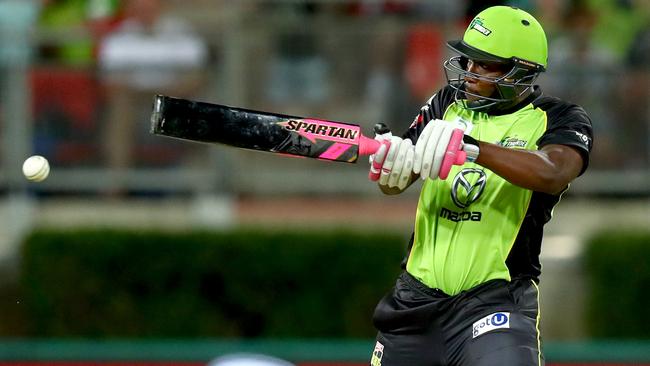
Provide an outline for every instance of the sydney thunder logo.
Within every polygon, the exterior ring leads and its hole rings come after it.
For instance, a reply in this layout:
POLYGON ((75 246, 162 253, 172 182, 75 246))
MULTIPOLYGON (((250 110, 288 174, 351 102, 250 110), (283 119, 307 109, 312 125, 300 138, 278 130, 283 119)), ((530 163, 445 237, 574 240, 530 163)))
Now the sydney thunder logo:
POLYGON ((469 29, 473 29, 477 31, 486 36, 490 35, 492 31, 484 26, 483 24, 483 20, 482 19, 477 17, 477 18, 473 19, 469 26, 469 29))

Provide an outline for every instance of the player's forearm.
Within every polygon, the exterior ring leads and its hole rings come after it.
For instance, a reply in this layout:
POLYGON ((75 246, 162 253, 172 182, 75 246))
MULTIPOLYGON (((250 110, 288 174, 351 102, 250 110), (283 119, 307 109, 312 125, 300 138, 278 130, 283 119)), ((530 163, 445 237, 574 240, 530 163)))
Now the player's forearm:
POLYGON ((480 153, 476 163, 491 170, 508 181, 518 186, 535 191, 551 194, 557 194, 564 190, 573 178, 575 178, 574 170, 568 169, 553 161, 549 156, 548 151, 536 150, 538 151, 509 149, 493 144, 480 142, 480 153))

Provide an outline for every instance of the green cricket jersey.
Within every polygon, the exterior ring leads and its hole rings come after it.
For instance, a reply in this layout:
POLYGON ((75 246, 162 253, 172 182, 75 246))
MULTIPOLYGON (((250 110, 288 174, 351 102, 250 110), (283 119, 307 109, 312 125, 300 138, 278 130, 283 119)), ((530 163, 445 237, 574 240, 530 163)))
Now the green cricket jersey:
MULTIPOLYGON (((550 220, 553 208, 561 195, 551 195, 519 187, 505 180, 488 169, 473 163, 466 163, 461 166, 454 166, 446 180, 426 180, 423 184, 416 213, 415 226, 406 268, 409 273, 431 288, 437 288, 451 296, 492 279, 510 280, 516 277, 526 277, 538 280, 541 269, 539 258, 542 237, 543 225, 550 220)), ((466 126, 465 133, 479 140, 514 149, 536 150, 547 144, 562 144, 574 147, 583 156, 583 173, 587 166, 592 143, 592 131, 590 119, 582 108, 542 94, 539 88, 528 98, 513 109, 497 115, 463 109, 463 101, 454 101, 454 90, 447 86, 428 101, 404 136, 415 142, 426 124, 433 119, 441 119, 466 126)))

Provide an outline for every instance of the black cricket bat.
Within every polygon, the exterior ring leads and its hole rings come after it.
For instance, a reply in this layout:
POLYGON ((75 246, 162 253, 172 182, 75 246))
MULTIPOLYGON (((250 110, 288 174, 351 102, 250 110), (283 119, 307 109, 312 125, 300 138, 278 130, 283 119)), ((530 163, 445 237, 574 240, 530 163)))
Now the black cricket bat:
POLYGON ((247 149, 327 160, 354 163, 360 155, 369 155, 375 152, 382 143, 361 134, 360 126, 353 124, 278 114, 265 112, 157 95, 154 100, 153 109, 151 116, 151 130, 153 134, 206 143, 215 143, 247 149))
MULTIPOLYGON (((389 145, 388 139, 381 142, 362 135, 360 125, 347 123, 279 114, 184 99, 161 95, 155 95, 151 117, 151 133, 159 135, 197 142, 226 145, 245 149, 332 161, 352 163, 356 162, 359 156, 374 154, 382 144, 389 145)), ((379 179, 379 173, 370 173, 370 180, 379 179)), ((380 168, 382 162, 375 162, 380 168)))

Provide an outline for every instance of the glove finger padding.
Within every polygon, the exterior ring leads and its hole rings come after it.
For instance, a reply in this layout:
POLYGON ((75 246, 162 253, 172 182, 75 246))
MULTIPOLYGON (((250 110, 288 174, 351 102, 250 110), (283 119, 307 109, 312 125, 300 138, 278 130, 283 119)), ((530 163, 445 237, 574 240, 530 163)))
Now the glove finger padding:
POLYGON ((413 146, 412 148, 407 150, 404 167, 403 167, 401 176, 399 177, 398 187, 400 190, 404 190, 408 184, 410 180, 412 174, 412 170, 414 161, 415 150, 413 146))
POLYGON ((388 145, 382 144, 376 152, 375 154, 371 155, 370 159, 370 163, 369 180, 375 181, 379 179, 381 173, 382 165, 385 159, 388 148, 388 145))
POLYGON ((441 142, 440 140, 445 128, 444 124, 436 121, 433 121, 427 126, 431 131, 425 144, 422 155, 421 160, 421 167, 420 174, 423 180, 430 176, 431 170, 433 164, 436 151, 438 146, 441 142))
MULTIPOLYGON (((430 179, 435 179, 439 178, 439 174, 441 165, 446 153, 448 145, 452 135, 453 129, 451 128, 443 128, 440 133, 440 136, 434 152, 431 158, 431 163, 429 175, 430 179)), ((425 156, 425 162, 430 157, 425 156)))
POLYGON ((381 169, 381 174, 379 180, 379 185, 386 185, 390 176, 395 161, 401 144, 403 140, 400 137, 394 136, 391 138, 390 147, 389 147, 381 169))
POLYGON ((421 174, 422 164, 422 160, 427 143, 432 132, 434 125, 435 121, 430 121, 419 136, 417 142, 416 141, 414 160, 413 172, 417 174, 421 174))
MULTIPOLYGON (((377 141, 381 142, 385 140, 389 140, 393 137, 391 132, 388 132, 383 134, 375 135, 374 139, 377 141)), ((379 164, 383 163, 383 156, 382 159, 377 159, 375 158, 379 150, 374 154, 370 155, 369 158, 369 162, 372 167, 374 160, 378 161, 379 164)))
POLYGON ((383 163, 385 159, 388 148, 392 136, 393 135, 389 132, 381 134, 376 134, 374 139, 380 142, 381 144, 380 148, 373 154, 369 156, 369 160, 370 168, 368 176, 371 181, 378 181, 380 177, 381 169, 383 163))
POLYGON ((405 171, 406 165, 406 161, 409 151, 413 151, 413 145, 410 139, 405 139, 400 142, 399 148, 397 152, 396 158, 391 171, 390 176, 387 183, 389 187, 397 187, 403 176, 405 174, 411 175, 409 167, 408 173, 405 171))

